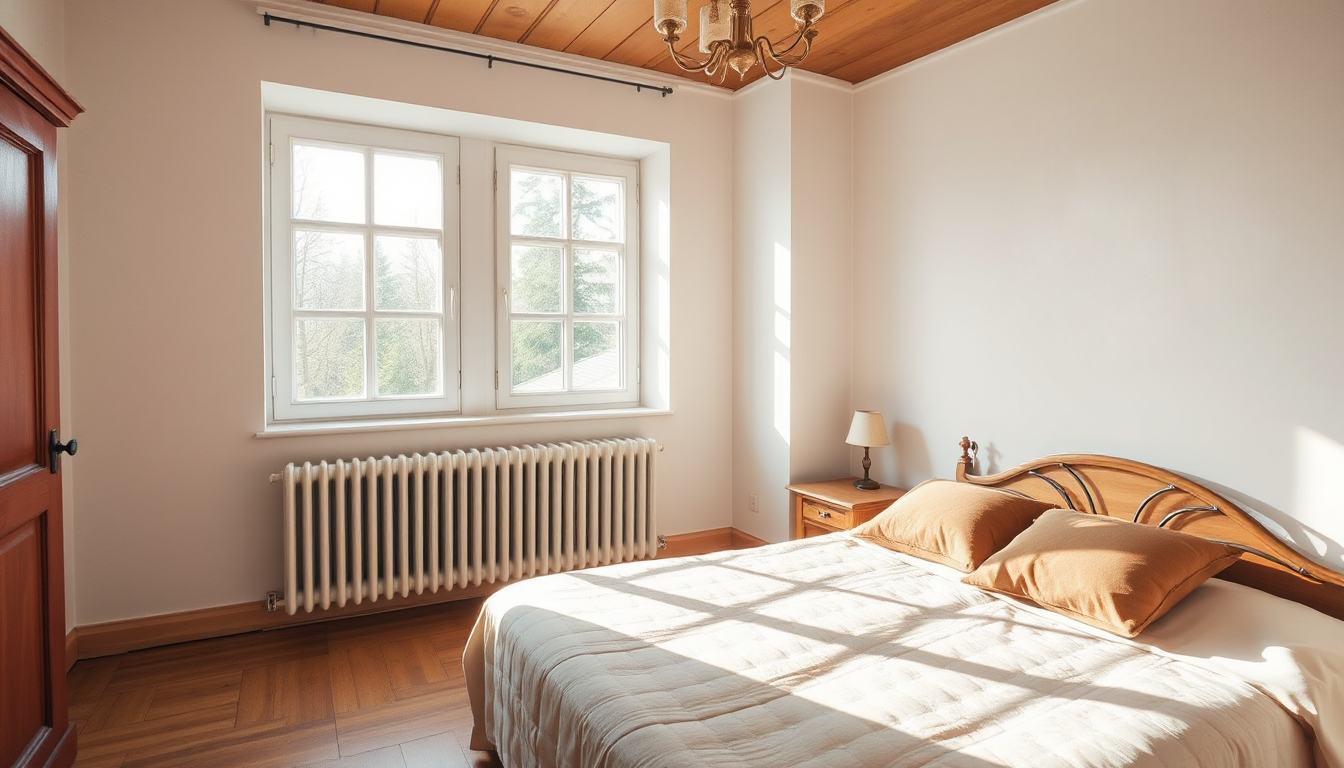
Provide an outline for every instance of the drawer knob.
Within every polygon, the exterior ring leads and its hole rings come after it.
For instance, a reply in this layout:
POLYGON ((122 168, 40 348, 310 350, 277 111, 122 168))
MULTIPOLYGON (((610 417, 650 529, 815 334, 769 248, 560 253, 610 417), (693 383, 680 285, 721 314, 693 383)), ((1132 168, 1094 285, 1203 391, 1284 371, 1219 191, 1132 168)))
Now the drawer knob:
POLYGON ((825 510, 818 510, 817 513, 819 518, 829 518, 832 516, 830 511, 825 510))

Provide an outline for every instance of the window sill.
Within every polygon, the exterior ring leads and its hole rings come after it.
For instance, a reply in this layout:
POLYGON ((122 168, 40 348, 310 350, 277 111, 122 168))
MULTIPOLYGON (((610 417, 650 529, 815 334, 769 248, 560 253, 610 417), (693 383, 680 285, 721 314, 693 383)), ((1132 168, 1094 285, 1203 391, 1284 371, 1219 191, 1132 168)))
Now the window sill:
POLYGON ((664 408, 631 407, 591 410, 554 411, 482 416, 460 416, 348 421, 305 422, 268 425, 263 431, 254 434, 259 438, 272 438, 350 433, 388 432, 409 430, 488 426, 533 423, 598 420, 672 415, 674 411, 664 408))

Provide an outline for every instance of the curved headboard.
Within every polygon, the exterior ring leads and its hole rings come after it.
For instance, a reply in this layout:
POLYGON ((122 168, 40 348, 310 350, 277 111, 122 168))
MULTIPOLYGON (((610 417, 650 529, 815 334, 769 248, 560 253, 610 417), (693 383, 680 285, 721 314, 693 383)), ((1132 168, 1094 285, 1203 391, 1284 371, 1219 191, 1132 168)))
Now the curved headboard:
POLYGON ((1344 575, 1304 558, 1233 502, 1211 490, 1175 473, 1136 461, 1099 455, 1071 454, 1043 457, 992 476, 975 476, 968 474, 978 445, 964 436, 961 441, 962 454, 956 470, 956 481, 1008 489, 1067 508, 1168 528, 1230 544, 1246 553, 1218 576, 1309 606, 1340 619, 1344 619, 1344 575))

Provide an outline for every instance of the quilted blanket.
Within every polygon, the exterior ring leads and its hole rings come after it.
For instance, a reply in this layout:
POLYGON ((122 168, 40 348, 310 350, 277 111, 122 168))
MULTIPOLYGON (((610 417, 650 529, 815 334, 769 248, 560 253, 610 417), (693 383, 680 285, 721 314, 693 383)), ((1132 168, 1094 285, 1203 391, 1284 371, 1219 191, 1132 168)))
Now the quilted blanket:
POLYGON ((887 551, 841 534, 700 558, 631 563, 539 578, 508 586, 487 600, 464 658, 477 727, 472 747, 494 747, 508 768, 742 767, 1017 766, 1076 768, 1087 766, 1310 766, 1312 749, 1301 726, 1271 698, 1242 680, 1089 633, 914 566, 887 551))

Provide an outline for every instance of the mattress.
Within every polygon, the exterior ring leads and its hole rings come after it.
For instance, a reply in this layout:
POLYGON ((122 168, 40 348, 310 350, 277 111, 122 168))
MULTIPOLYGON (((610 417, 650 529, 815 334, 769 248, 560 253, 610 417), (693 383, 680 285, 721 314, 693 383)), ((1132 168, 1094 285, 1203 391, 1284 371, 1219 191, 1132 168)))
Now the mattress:
POLYGON ((839 534, 754 549, 679 560, 647 561, 542 577, 506 587, 487 600, 464 657, 477 727, 473 748, 495 747, 506 766, 613 768, 665 766, 866 768, 870 766, 1312 766, 1314 738, 1301 719, 1253 681, 1090 631, 1078 624, 977 590, 891 551, 839 534))

